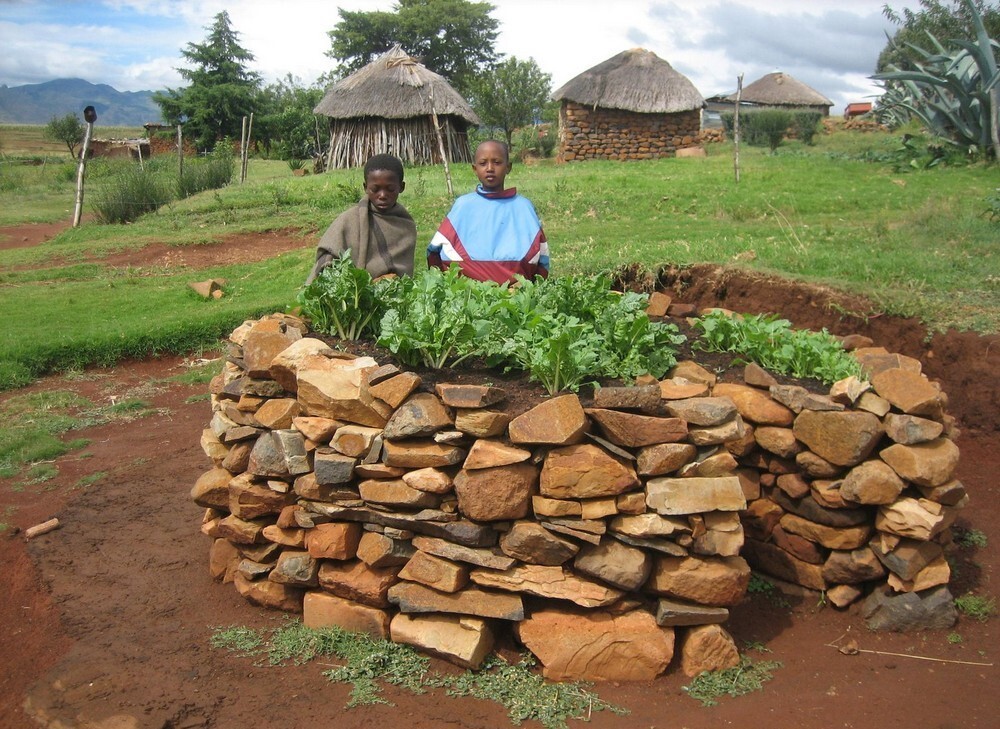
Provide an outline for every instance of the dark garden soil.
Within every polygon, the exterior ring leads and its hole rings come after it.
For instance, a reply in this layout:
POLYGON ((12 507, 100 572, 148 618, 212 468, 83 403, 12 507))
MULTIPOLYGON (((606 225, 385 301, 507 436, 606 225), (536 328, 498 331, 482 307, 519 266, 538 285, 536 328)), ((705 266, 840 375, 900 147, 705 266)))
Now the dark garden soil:
MULTIPOLYGON (((207 567, 208 540, 197 532, 202 511, 189 500, 190 487, 209 464, 197 443, 211 413, 201 385, 191 386, 165 380, 186 370, 185 359, 174 356, 88 371, 83 378, 50 377, 0 400, 28 391, 73 390, 99 404, 137 395, 162 411, 157 415, 72 433, 90 440, 88 447, 56 459, 59 476, 42 484, 25 484, 23 478, 0 480, 0 520, 18 528, 0 534, 3 593, 0 608, 0 729, 83 727, 90 729, 258 729, 333 726, 343 729, 377 726, 498 728, 511 725, 501 707, 486 701, 450 698, 439 692, 417 696, 389 687, 385 694, 396 705, 344 710, 349 688, 323 679, 321 665, 267 667, 209 646, 212 626, 274 627, 283 616, 249 606, 232 587, 211 581, 207 567), (62 528, 25 542, 23 530, 56 516, 62 528)), ((594 712, 590 724, 597 727, 693 729, 726 727, 983 728, 1000 726, 999 618, 982 623, 963 617, 954 629, 902 635, 869 633, 855 607, 842 612, 818 605, 815 598, 781 601, 756 594, 734 609, 727 627, 741 646, 763 644, 769 652, 747 651, 754 660, 776 660, 783 664, 763 690, 706 709, 682 691, 687 680, 674 665, 663 678, 649 683, 596 686, 601 698, 630 710, 626 717, 594 712), (862 653, 846 656, 831 645, 855 639, 862 653)), ((957 550, 952 592, 996 596, 1000 554, 1000 446, 998 436, 999 338, 952 332, 928 338, 919 323, 876 315, 865 303, 823 289, 706 267, 664 273, 660 283, 680 300, 750 312, 775 312, 800 326, 867 335, 887 348, 920 358, 930 377, 940 379, 961 426, 959 475, 972 499, 958 525, 986 533, 987 547, 957 550)), ((199 248, 196 260, 184 249, 183 264, 201 267, 246 256, 248 250, 280 252, 279 236, 265 235, 254 243, 246 236, 199 248)), ((289 233, 283 240, 301 247, 303 240, 289 233)), ((180 261, 160 259, 156 265, 179 266, 180 261)))

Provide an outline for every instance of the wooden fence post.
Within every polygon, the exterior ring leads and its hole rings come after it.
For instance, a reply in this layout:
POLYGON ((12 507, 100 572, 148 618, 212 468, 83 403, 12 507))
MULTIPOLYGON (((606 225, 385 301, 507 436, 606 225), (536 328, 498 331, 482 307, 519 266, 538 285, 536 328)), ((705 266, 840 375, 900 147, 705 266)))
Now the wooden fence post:
POLYGON ((79 160, 76 191, 76 200, 72 227, 79 227, 81 219, 84 194, 84 183, 86 160, 93 129, 93 125, 97 118, 96 112, 93 106, 87 106, 84 111, 84 117, 87 125, 79 160))
POLYGON ((734 116, 734 162, 735 182, 740 183, 740 164, 739 160, 740 142, 740 136, 739 115, 741 100, 743 77, 742 72, 738 77, 734 116))

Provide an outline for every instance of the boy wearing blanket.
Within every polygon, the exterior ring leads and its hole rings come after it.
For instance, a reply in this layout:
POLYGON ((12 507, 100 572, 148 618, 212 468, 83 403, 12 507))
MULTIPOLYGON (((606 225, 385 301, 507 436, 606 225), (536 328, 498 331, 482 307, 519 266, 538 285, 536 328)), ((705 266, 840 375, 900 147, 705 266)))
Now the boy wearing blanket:
POLYGON ((306 281, 308 286, 327 265, 345 250, 350 250, 353 265, 367 270, 373 278, 388 274, 413 275, 416 235, 415 223, 405 208, 396 201, 405 188, 403 166, 399 159, 389 154, 379 154, 370 158, 364 169, 364 183, 365 197, 335 219, 319 241, 314 265, 306 281))

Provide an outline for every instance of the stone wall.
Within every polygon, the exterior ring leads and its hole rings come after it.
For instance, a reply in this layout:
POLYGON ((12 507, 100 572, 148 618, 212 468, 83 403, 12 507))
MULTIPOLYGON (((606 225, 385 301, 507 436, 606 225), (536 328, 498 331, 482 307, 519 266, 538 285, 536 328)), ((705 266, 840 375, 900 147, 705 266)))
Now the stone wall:
POLYGON ((617 160, 648 159, 675 156, 677 149, 698 146, 701 121, 699 109, 671 114, 647 114, 614 109, 594 108, 564 101, 560 109, 559 158, 567 161, 590 159, 613 159, 617 160))
POLYGON ((589 408, 574 394, 554 397, 521 414, 505 412, 505 393, 492 386, 438 384, 430 393, 416 374, 331 350, 294 317, 273 315, 234 330, 225 371, 212 382, 213 417, 201 444, 214 465, 195 484, 191 497, 206 509, 201 530, 212 539, 209 569, 254 604, 302 613, 306 626, 338 625, 407 643, 465 666, 477 666, 492 648, 498 630, 512 630, 553 679, 648 680, 664 672, 679 652, 681 670, 690 675, 737 664, 737 647, 722 625, 746 593, 751 568, 827 595, 839 607, 861 600, 873 627, 889 627, 899 599, 906 616, 930 614, 920 625, 954 619, 943 552, 953 517, 967 497, 951 476, 958 458, 942 393, 919 373, 919 363, 878 349, 859 350, 873 381, 844 380, 823 396, 776 382, 752 365, 743 384, 721 383, 694 362, 682 362, 666 380, 598 390, 589 408))

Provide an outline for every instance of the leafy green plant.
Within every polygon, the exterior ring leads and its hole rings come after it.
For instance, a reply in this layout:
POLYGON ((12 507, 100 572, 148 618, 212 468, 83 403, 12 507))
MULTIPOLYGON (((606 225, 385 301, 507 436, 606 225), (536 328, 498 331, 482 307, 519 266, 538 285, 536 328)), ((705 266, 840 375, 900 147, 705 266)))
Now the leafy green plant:
POLYGON ((310 318, 314 331, 334 335, 346 340, 355 340, 360 338, 377 318, 381 310, 371 275, 365 270, 352 265, 350 251, 344 251, 340 257, 335 259, 307 286, 298 293, 297 301, 305 317, 310 318))
POLYGON ((476 341, 489 328, 488 313, 501 290, 459 275, 457 267, 451 267, 447 272, 432 267, 402 281, 398 296, 380 322, 379 344, 386 347, 409 365, 422 364, 427 367, 439 369, 448 364, 454 366, 477 352, 476 341))
POLYGON ((845 351, 839 341, 825 331, 793 330, 789 322, 774 315, 731 315, 715 310, 693 324, 702 334, 693 346, 706 351, 729 352, 740 355, 745 361, 752 362, 772 371, 801 378, 816 378, 828 384, 852 375, 861 377, 861 367, 857 360, 845 351))
POLYGON ((996 599, 979 596, 970 592, 955 598, 954 602, 956 609, 967 616, 983 622, 984 622, 997 613, 996 599))
POLYGON ((646 373, 659 377, 675 364, 677 347, 685 340, 674 325, 651 321, 644 312, 648 296, 631 292, 619 294, 611 290, 609 279, 604 275, 593 277, 562 277, 532 281, 520 280, 508 299, 499 303, 490 316, 491 327, 483 344, 491 363, 528 370, 552 394, 562 390, 577 390, 583 383, 605 377, 627 380, 646 373))
POLYGON ((954 645, 963 643, 963 638, 960 634, 955 632, 950 632, 947 637, 947 643, 954 645))
POLYGON ((689 685, 682 688, 688 695, 700 701, 704 707, 717 705, 719 697, 726 695, 736 697, 762 689, 764 684, 773 678, 773 671, 782 666, 781 662, 771 661, 761 661, 754 664, 748 657, 743 656, 738 666, 720 671, 702 672, 689 685))

